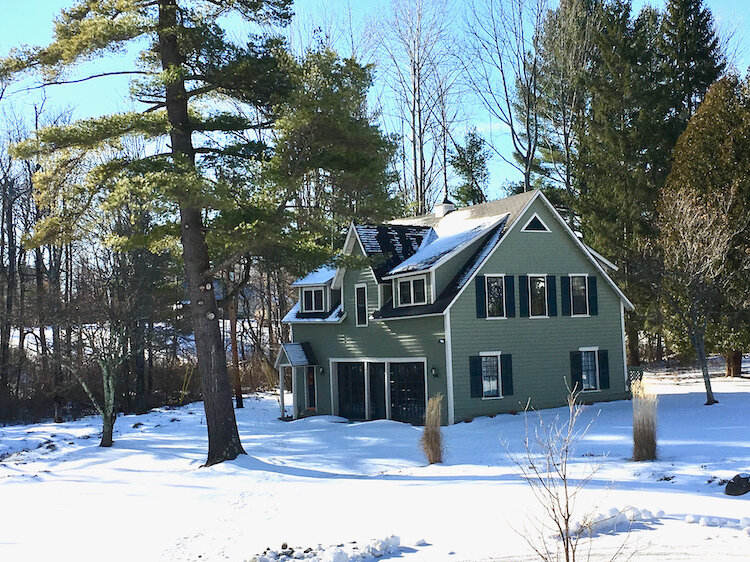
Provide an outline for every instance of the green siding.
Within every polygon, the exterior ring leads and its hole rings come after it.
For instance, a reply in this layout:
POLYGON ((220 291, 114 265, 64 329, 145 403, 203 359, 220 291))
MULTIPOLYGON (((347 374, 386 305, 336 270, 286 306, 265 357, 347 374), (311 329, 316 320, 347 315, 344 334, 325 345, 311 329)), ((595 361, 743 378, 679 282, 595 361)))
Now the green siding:
MULTIPOLYGON (((453 305, 450 314, 455 413, 456 421, 483 415, 523 410, 528 400, 536 408, 564 405, 567 394, 566 382, 570 384, 570 352, 582 347, 596 346, 609 352, 610 389, 583 393, 580 400, 589 401, 618 399, 626 396, 619 297, 566 232, 543 202, 538 198, 516 224, 480 271, 480 275, 501 273, 516 276, 514 300, 518 311, 519 284, 517 276, 532 273, 560 276, 572 273, 585 273, 598 276, 598 315, 587 317, 571 317, 487 319, 477 318, 475 284, 471 282, 453 305), (498 351, 512 355, 514 395, 500 399, 486 400, 470 397, 469 358, 484 351, 498 351), (552 232, 522 232, 521 227, 536 211, 552 232)), ((559 315, 561 298, 559 278, 556 291, 559 315)))
MULTIPOLYGON (((372 272, 368 269, 363 271, 347 270, 343 283, 343 304, 346 317, 341 324, 293 323, 293 337, 295 342, 310 342, 316 357, 325 372, 315 374, 318 387, 318 414, 332 414, 330 367, 330 358, 358 360, 364 358, 427 358, 427 397, 440 393, 446 395, 445 345, 439 341, 445 338, 443 316, 437 316, 381 322, 376 322, 370 319, 366 327, 357 327, 355 321, 355 284, 367 283, 368 316, 378 308, 377 284, 372 272), (433 366, 438 374, 437 379, 429 374, 433 366)), ((447 400, 445 400, 443 410, 444 423, 447 422, 447 400)))
POLYGON ((439 297, 442 292, 458 273, 465 264, 468 258, 472 256, 478 249, 481 244, 486 240, 486 236, 482 236, 459 254, 451 258, 434 272, 436 287, 436 292, 439 297))

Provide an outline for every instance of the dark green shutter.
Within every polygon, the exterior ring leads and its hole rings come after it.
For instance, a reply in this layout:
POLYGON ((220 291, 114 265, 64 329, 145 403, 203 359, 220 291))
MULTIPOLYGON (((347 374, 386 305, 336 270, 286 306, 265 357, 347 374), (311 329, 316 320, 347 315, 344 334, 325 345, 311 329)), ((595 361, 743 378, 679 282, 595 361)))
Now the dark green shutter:
POLYGON ((599 350, 598 354, 599 364, 599 379, 600 389, 610 389, 609 371, 608 358, 608 354, 607 350, 599 350))
POLYGON ((506 275, 504 278, 504 289, 505 307, 506 317, 515 317, 515 301, 514 280, 513 276, 506 275))
POLYGON ((509 354, 502 354, 500 357, 501 379, 501 388, 503 397, 513 395, 512 361, 512 356, 509 354))
POLYGON ((519 279, 519 315, 522 317, 529 317, 529 300, 528 277, 524 275, 522 275, 518 277, 519 279))
POLYGON ((598 308, 597 285, 597 278, 594 276, 587 276, 588 284, 588 288, 587 292, 588 294, 589 314, 593 316, 598 314, 598 308))
POLYGON ((553 316, 557 316, 556 285, 556 277, 551 275, 546 277, 546 285, 548 308, 548 315, 552 317, 553 316))
POLYGON ((560 276, 561 284, 561 316, 571 316, 571 291, 570 276, 560 276))
POLYGON ((486 318, 486 296, 485 277, 482 275, 477 275, 475 279, 476 295, 476 312, 477 318, 486 318))
POLYGON ((571 391, 580 392, 582 389, 582 357, 580 351, 574 351, 570 353, 571 381, 571 391))
POLYGON ((481 356, 469 356, 470 378, 470 394, 472 398, 483 398, 482 372, 482 360, 481 356))

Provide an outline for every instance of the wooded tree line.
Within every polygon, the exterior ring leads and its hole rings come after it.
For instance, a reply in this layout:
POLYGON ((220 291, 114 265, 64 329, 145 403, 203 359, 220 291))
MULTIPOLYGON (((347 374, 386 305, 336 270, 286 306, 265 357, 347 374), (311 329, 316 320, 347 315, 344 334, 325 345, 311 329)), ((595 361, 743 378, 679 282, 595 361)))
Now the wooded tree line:
MULTIPOLYGON (((464 14, 463 33, 456 37, 455 6, 445 0, 397 2, 386 20, 351 41, 352 57, 341 57, 327 29, 296 53, 282 34, 292 19, 292 0, 80 0, 59 15, 50 46, 16 49, 0 62, 5 113, 1 162, 0 299, 0 421, 49 415, 59 420, 88 399, 106 419, 104 443, 111 443, 113 414, 183 400, 200 392, 205 403, 209 440, 208 465, 242 454, 231 401, 233 390, 241 404, 241 388, 262 386, 279 342, 286 338, 281 320, 291 305, 289 280, 334 257, 349 221, 371 222, 427 211, 445 192, 464 205, 487 200, 491 156, 506 158, 524 179, 509 191, 543 188, 589 245, 621 266, 614 276, 637 306, 627 319, 629 363, 639 363, 639 347, 661 353, 665 335, 687 334, 699 356, 708 349, 741 350, 746 343, 744 286, 735 273, 745 271, 740 205, 748 196, 735 162, 747 157, 740 133, 713 185, 675 179, 682 151, 712 149, 712 144, 683 141, 711 85, 727 72, 726 56, 710 14, 700 0, 669 0, 663 12, 647 7, 635 16, 623 0, 564 0, 554 7, 541 0, 474 0, 464 14), (712 296, 679 330, 670 324, 696 295, 679 293, 685 260, 670 250, 681 235, 665 226, 679 223, 668 194, 690 187, 693 217, 721 207, 736 221, 727 227, 720 275, 698 279, 712 296), (13 114, 12 84, 32 75, 44 89, 121 74, 130 75, 135 110, 82 120, 39 106, 33 116, 13 114), (76 74, 77 65, 130 46, 141 50, 131 69, 92 75, 76 74), (466 98, 471 95, 510 137, 511 149, 480 131, 483 123, 467 123, 466 98), (254 32, 240 42, 232 40, 224 27, 229 16, 244 19, 254 32), (716 203, 714 192, 728 194, 716 203)), ((744 85, 729 76, 724 97, 738 115, 747 110, 744 85)), ((686 163, 716 160, 685 155, 686 163)), ((716 272, 717 259, 700 272, 716 272)), ((684 177, 702 177, 695 168, 684 177)))

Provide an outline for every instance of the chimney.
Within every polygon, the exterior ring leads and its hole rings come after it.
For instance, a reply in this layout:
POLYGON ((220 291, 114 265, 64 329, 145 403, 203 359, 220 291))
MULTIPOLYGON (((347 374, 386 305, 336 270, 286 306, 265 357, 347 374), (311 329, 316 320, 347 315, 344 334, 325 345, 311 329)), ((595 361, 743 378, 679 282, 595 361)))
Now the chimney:
POLYGON ((436 205, 434 209, 434 213, 436 218, 441 218, 448 214, 454 210, 455 210, 455 206, 453 202, 452 202, 446 197, 441 204, 436 205))

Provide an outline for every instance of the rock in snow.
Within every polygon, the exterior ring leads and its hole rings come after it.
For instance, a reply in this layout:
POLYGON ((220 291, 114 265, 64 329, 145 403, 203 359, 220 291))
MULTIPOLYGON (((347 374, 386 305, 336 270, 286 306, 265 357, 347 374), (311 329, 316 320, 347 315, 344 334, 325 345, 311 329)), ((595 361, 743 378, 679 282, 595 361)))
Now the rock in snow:
POLYGON ((726 495, 735 496, 743 495, 750 492, 750 474, 742 473, 736 475, 726 484, 725 493, 726 495))

